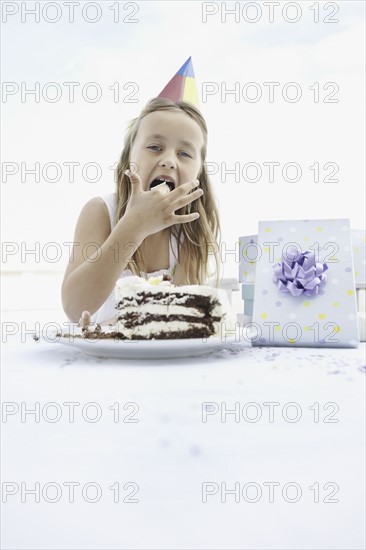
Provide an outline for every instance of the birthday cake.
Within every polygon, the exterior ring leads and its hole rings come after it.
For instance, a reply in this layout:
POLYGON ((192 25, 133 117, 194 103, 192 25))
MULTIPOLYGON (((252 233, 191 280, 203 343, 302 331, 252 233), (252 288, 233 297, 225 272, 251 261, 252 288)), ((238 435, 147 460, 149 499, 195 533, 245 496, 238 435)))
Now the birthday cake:
POLYGON ((136 340, 167 339, 205 338, 219 333, 219 326, 225 315, 216 289, 207 286, 197 285, 176 286, 172 284, 170 275, 157 276, 147 280, 137 276, 124 277, 117 281, 115 288, 117 319, 115 324, 108 327, 89 325, 83 328, 83 337, 88 338, 114 338, 136 340))

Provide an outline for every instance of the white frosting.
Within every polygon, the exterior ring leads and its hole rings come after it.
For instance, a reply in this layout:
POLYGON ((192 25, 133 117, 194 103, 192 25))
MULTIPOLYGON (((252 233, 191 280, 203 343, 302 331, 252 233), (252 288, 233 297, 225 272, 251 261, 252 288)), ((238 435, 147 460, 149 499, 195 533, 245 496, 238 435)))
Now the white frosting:
POLYGON ((165 291, 167 287, 172 287, 170 281, 162 281, 162 277, 155 277, 148 280, 144 279, 144 278, 133 275, 133 276, 124 277, 117 280, 115 287, 115 292, 117 300, 119 296, 123 297, 128 296, 132 296, 140 292, 162 292, 162 286, 165 291), (152 283, 152 281, 160 280, 159 284, 152 283))
MULTIPOLYGON (((147 280, 141 277, 135 276, 128 277, 123 277, 116 282, 115 289, 116 300, 117 302, 125 297, 132 297, 140 292, 148 292, 153 294, 161 292, 166 293, 176 292, 201 296, 210 296, 218 299, 218 293, 215 288, 202 285, 191 285, 175 286, 169 281, 163 281, 162 276, 158 277, 154 277, 147 280), (158 284, 155 283, 159 280, 158 284)), ((183 302, 189 298, 185 296, 181 299, 183 304, 183 302)))
POLYGON ((117 324, 117 330, 123 334, 128 339, 143 337, 146 338, 151 338, 160 333, 167 334, 175 332, 185 332, 191 328, 200 329, 206 327, 206 325, 201 323, 192 323, 181 321, 159 322, 153 321, 149 323, 132 328, 126 328, 123 323, 118 321, 117 324))
POLYGON ((199 311, 195 308, 189 308, 180 306, 172 305, 150 304, 144 304, 135 306, 129 304, 125 306, 124 305, 117 311, 123 314, 127 314, 133 312, 137 312, 143 316, 147 314, 159 315, 163 315, 167 316, 172 315, 181 315, 197 317, 204 317, 204 313, 199 311))

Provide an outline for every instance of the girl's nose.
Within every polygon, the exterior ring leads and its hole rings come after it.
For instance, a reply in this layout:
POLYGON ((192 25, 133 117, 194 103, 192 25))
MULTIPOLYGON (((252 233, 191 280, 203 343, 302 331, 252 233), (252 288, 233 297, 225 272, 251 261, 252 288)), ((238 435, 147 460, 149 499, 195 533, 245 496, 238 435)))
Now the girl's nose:
POLYGON ((165 157, 160 160, 159 165, 162 167, 167 168, 171 168, 173 169, 177 167, 175 160, 170 155, 166 155, 165 157))

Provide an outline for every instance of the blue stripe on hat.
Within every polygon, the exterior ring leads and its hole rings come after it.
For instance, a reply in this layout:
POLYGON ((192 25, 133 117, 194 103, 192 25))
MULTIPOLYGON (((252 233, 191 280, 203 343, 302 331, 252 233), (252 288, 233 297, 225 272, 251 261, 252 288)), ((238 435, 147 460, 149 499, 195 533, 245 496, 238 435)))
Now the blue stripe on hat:
POLYGON ((195 78, 192 61, 191 62, 191 57, 189 57, 176 74, 179 75, 188 76, 194 78, 195 78))

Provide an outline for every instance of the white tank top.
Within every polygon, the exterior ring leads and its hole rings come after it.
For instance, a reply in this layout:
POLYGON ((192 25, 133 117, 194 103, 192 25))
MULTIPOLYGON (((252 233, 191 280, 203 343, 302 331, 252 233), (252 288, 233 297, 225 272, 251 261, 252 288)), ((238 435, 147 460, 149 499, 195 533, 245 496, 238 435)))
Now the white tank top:
MULTIPOLYGON (((150 273, 140 272, 140 276, 146 278, 157 276, 167 273, 173 276, 177 262, 178 253, 177 250, 177 241, 174 235, 171 232, 169 242, 169 269, 163 269, 150 273)), ((102 305, 94 314, 92 317, 92 322, 102 323, 111 320, 116 314, 115 306, 116 304, 114 289, 107 299, 102 305)), ((101 196, 105 203, 108 209, 110 219, 111 231, 115 228, 115 220, 117 205, 117 196, 115 192, 110 194, 101 196)), ((120 278, 133 275, 132 270, 126 269, 121 272, 120 278)))

